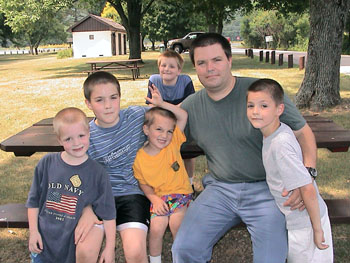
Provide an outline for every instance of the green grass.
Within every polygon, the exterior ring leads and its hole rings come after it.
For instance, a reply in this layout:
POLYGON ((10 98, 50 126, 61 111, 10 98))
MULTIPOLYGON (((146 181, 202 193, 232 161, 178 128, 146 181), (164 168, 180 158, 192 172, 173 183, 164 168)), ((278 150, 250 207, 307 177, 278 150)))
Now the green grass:
MULTIPOLYGON (((30 126, 41 119, 51 117, 59 110, 68 106, 79 107, 92 117, 92 114, 85 105, 82 90, 82 85, 87 75, 81 72, 90 68, 85 62, 91 59, 75 59, 69 58, 57 59, 55 55, 49 54, 41 54, 37 56, 28 55, 0 56, 0 70, 1 74, 0 89, 1 112, 0 117, 0 141, 30 126)), ((0 204, 25 202, 33 175, 33 170, 37 162, 46 153, 37 153, 30 157, 16 157, 11 153, 0 151, 0 204)), ((347 162, 350 158, 350 153, 332 153, 324 149, 318 149, 318 168, 320 176, 317 181, 322 195, 327 198, 350 198, 350 167, 347 162)), ((304 71, 300 71, 296 68, 289 69, 285 66, 280 67, 266 63, 259 63, 258 58, 250 59, 243 55, 234 55, 233 60, 232 73, 237 76, 266 77, 278 80, 292 99, 303 79, 304 71)), ((147 90, 148 79, 150 75, 158 72, 156 62, 159 52, 144 52, 142 56, 145 66, 141 70, 141 78, 132 82, 130 72, 122 71, 116 75, 121 81, 121 108, 131 105, 143 105, 147 90)), ((23 262, 28 259, 27 246, 27 230, 14 229, 14 234, 9 233, 7 229, 0 229, 0 262, 23 262)), ((334 108, 319 113, 350 129, 350 76, 341 75, 341 95, 346 103, 334 108)), ((348 262, 350 246, 350 225, 335 225, 333 229, 336 262, 348 262)), ((184 53, 185 65, 183 72, 190 75, 197 91, 202 88, 194 69, 189 60, 188 55, 184 53)), ((198 158, 196 165, 195 179, 196 187, 200 188, 200 178, 207 170, 204 156, 198 158)), ((305 113, 314 114, 314 112, 303 111, 305 113)), ((128 57, 121 55, 120 59, 128 57)), ((104 60, 112 58, 100 58, 104 60)))

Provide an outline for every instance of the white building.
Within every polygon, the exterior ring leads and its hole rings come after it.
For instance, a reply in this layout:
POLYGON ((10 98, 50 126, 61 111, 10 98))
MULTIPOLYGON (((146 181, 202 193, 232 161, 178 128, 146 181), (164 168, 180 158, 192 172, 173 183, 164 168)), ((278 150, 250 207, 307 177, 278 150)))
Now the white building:
POLYGON ((90 14, 86 17, 69 28, 68 31, 72 32, 73 40, 73 54, 74 58, 91 57, 113 56, 118 55, 126 54, 127 44, 126 30, 123 26, 110 19, 90 14))

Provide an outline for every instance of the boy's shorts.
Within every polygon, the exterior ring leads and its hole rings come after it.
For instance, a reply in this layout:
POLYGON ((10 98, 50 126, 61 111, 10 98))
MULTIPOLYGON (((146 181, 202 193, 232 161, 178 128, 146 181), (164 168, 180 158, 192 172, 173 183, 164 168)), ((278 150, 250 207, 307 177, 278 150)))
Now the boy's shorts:
POLYGON ((31 253, 31 263, 43 263, 41 259, 39 254, 32 252, 31 253))
MULTIPOLYGON (((174 213, 181 208, 185 206, 188 207, 190 203, 193 199, 193 194, 172 194, 168 195, 165 195, 160 198, 168 205, 169 210, 167 214, 163 215, 164 216, 169 216, 174 213)), ((153 212, 153 208, 152 203, 150 207, 151 219, 158 215, 157 214, 153 212)))
POLYGON ((137 228, 145 230, 147 232, 149 227, 150 219, 150 214, 149 210, 150 204, 149 200, 143 195, 137 194, 130 195, 120 196, 115 197, 115 203, 117 214, 117 220, 116 218, 117 226, 117 230, 120 231, 130 228, 137 228))

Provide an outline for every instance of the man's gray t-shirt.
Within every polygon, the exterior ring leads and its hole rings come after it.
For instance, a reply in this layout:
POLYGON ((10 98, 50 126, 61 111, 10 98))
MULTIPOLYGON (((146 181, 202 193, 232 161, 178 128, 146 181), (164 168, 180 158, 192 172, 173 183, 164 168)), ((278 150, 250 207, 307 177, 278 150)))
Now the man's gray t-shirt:
MULTIPOLYGON (((285 190, 290 191, 311 183, 312 179, 307 170, 304 166, 303 161, 302 152, 299 144, 296 139, 294 134, 290 128, 282 122, 281 125, 273 134, 263 139, 263 147, 262 151, 263 155, 263 162, 266 172, 266 179, 271 193, 275 200, 277 205, 286 218, 287 226, 289 230, 311 227, 311 222, 306 208, 302 211, 296 210, 290 210, 290 207, 283 206, 283 204, 289 197, 282 197, 281 194, 284 188, 285 190)), ((322 217, 326 211, 326 205, 319 194, 315 180, 314 185, 316 189, 318 201, 320 209, 320 216, 322 217)))
MULTIPOLYGON (((250 182, 265 179, 265 173, 262 161, 262 141, 263 137, 259 129, 255 129, 250 123, 246 115, 246 95, 248 87, 258 79, 252 78, 236 77, 235 85, 231 92, 224 98, 218 101, 212 100, 207 94, 205 88, 199 91, 185 99, 180 106, 188 112, 188 122, 185 131, 188 142, 195 141, 197 145, 203 149, 207 158, 209 171, 216 180, 233 183, 242 182, 250 182)), ((285 95, 285 111, 281 118, 282 121, 286 123, 294 130, 298 130, 305 126, 306 122, 292 102, 285 95)))

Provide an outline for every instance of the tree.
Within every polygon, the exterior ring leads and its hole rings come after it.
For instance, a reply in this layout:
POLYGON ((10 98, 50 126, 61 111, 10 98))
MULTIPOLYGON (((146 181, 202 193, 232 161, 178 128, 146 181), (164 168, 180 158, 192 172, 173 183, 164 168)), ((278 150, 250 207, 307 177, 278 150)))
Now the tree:
POLYGON ((316 109, 321 109, 334 106, 340 103, 341 99, 340 94, 340 60, 341 56, 343 35, 346 17, 350 7, 350 0, 342 1, 310 0, 310 35, 307 56, 307 61, 304 79, 300 88, 296 96, 296 104, 300 107, 310 107, 316 109))
POLYGON ((317 109, 321 109, 339 104, 341 100, 339 91, 341 50, 343 34, 347 15, 350 7, 350 0, 335 1, 325 0, 311 0, 307 1, 299 0, 263 0, 254 2, 256 7, 262 7, 266 9, 275 9, 283 12, 296 11, 300 11, 309 8, 310 18, 310 32, 307 55, 308 57, 304 79, 301 86, 296 95, 296 103, 298 107, 305 107, 317 109))
POLYGON ((195 12, 192 2, 183 2, 185 3, 177 2, 159 1, 154 3, 150 9, 150 12, 144 16, 144 19, 142 23, 142 31, 147 35, 151 42, 158 41, 162 41, 166 47, 168 40, 177 37, 182 37, 188 33, 192 31, 204 31, 205 25, 205 19, 202 14, 194 15, 192 14, 195 12))
POLYGON ((62 32, 62 27, 59 26, 60 22, 56 15, 59 10, 69 5, 70 0, 28 0, 24 2, 23 1, 9 0, 0 0, 0 6, 6 18, 6 24, 11 27, 12 31, 28 42, 32 54, 37 53, 37 49, 42 40, 53 35, 57 35, 62 32))
POLYGON ((5 18, 4 14, 0 13, 0 44, 2 47, 6 47, 8 43, 8 40, 13 41, 14 35, 11 29, 8 25, 5 24, 5 18))
POLYGON ((129 58, 134 59, 141 58, 141 40, 140 36, 141 28, 141 21, 143 17, 154 1, 155 0, 109 0, 108 2, 116 9, 121 19, 121 23, 125 28, 127 32, 129 39, 129 47, 130 51, 129 58))
POLYGON ((250 1, 246 1, 222 0, 219 1, 215 0, 195 0, 191 2, 194 2, 195 10, 202 13, 206 19, 207 24, 208 28, 208 32, 216 32, 222 34, 223 26, 224 21, 229 21, 233 19, 234 15, 237 10, 245 8, 250 7, 250 1))

